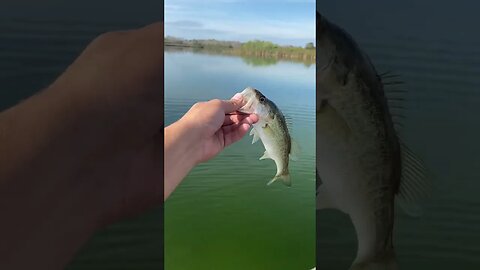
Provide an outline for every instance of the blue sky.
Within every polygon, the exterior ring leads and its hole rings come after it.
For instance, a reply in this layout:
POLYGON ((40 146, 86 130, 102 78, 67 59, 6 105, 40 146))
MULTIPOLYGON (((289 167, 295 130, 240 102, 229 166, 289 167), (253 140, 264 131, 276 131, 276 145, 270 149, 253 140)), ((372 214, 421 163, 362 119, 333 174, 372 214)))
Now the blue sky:
POLYGON ((165 0, 165 35, 193 39, 202 39, 213 38, 221 40, 231 40, 246 41, 254 39, 266 40, 285 45, 298 45, 303 46, 308 42, 314 42, 315 32, 315 0, 213 0, 165 0))

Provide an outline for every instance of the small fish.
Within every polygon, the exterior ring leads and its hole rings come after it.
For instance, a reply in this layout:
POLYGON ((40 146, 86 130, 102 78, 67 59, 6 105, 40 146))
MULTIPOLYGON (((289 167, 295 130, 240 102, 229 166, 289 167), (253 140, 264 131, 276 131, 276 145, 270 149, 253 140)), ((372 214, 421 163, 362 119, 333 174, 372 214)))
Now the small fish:
POLYGON ((388 100, 384 93, 385 83, 375 69, 369 58, 359 47, 347 32, 327 20, 317 12, 317 103, 316 111, 317 163, 317 209, 333 208, 338 209, 349 215, 356 231, 358 246, 356 257, 350 268, 355 270, 398 269, 393 243, 393 236, 395 201, 408 210, 415 209, 415 202, 429 193, 428 183, 423 163, 402 143, 397 135, 388 104, 388 100))
POLYGON ((241 92, 246 104, 238 111, 246 113, 256 113, 259 117, 259 121, 253 125, 250 135, 253 135, 253 139, 252 144, 256 142, 260 139, 265 147, 265 151, 260 160, 269 158, 275 161, 277 169, 276 175, 266 184, 269 185, 279 179, 287 186, 291 186, 289 167, 289 159, 296 160, 295 153, 296 145, 292 140, 283 114, 273 102, 267 98, 259 90, 249 87, 241 92))

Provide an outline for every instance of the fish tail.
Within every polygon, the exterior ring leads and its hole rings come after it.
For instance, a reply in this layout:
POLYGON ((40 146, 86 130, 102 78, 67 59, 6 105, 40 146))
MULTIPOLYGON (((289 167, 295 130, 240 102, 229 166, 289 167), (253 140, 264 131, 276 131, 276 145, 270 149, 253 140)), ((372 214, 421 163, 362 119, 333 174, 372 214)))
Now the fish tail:
POLYGON ((399 268, 396 259, 395 255, 392 251, 391 253, 387 254, 381 258, 375 259, 371 261, 365 262, 354 262, 350 269, 351 270, 398 270, 399 268))
POLYGON ((287 186, 291 186, 291 182, 289 173, 287 172, 279 175, 276 175, 273 179, 268 182, 267 185, 269 185, 276 181, 276 180, 281 179, 283 183, 287 186))

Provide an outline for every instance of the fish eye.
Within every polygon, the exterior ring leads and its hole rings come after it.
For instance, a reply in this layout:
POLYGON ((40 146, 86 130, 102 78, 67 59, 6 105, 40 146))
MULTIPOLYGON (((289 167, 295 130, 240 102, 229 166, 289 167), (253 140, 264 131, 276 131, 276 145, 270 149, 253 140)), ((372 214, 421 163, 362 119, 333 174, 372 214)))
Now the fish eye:
POLYGON ((261 96, 259 100, 261 101, 259 102, 264 102, 265 101, 265 97, 263 96, 261 96))

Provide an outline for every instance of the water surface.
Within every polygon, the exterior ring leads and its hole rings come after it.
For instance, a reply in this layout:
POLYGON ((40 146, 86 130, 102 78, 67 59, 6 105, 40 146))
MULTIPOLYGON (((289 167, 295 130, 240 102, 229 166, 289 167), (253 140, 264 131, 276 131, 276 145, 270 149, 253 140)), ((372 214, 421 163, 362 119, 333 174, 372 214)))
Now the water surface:
POLYGON ((278 61, 196 53, 188 51, 165 51, 165 123, 169 124, 181 117, 195 102, 216 98, 227 99, 248 86, 255 87, 276 103, 285 115, 291 128, 291 133, 302 149, 299 162, 291 162, 290 169, 293 186, 289 188, 278 182, 266 187, 267 182, 274 176, 276 169, 273 160, 257 160, 265 152, 262 143, 251 144, 252 137, 247 136, 238 143, 228 148, 216 158, 194 169, 165 204, 165 267, 170 270, 181 269, 310 269, 315 263, 315 186, 314 164, 315 158, 314 116, 315 98, 314 84, 315 66, 306 64, 278 61))

